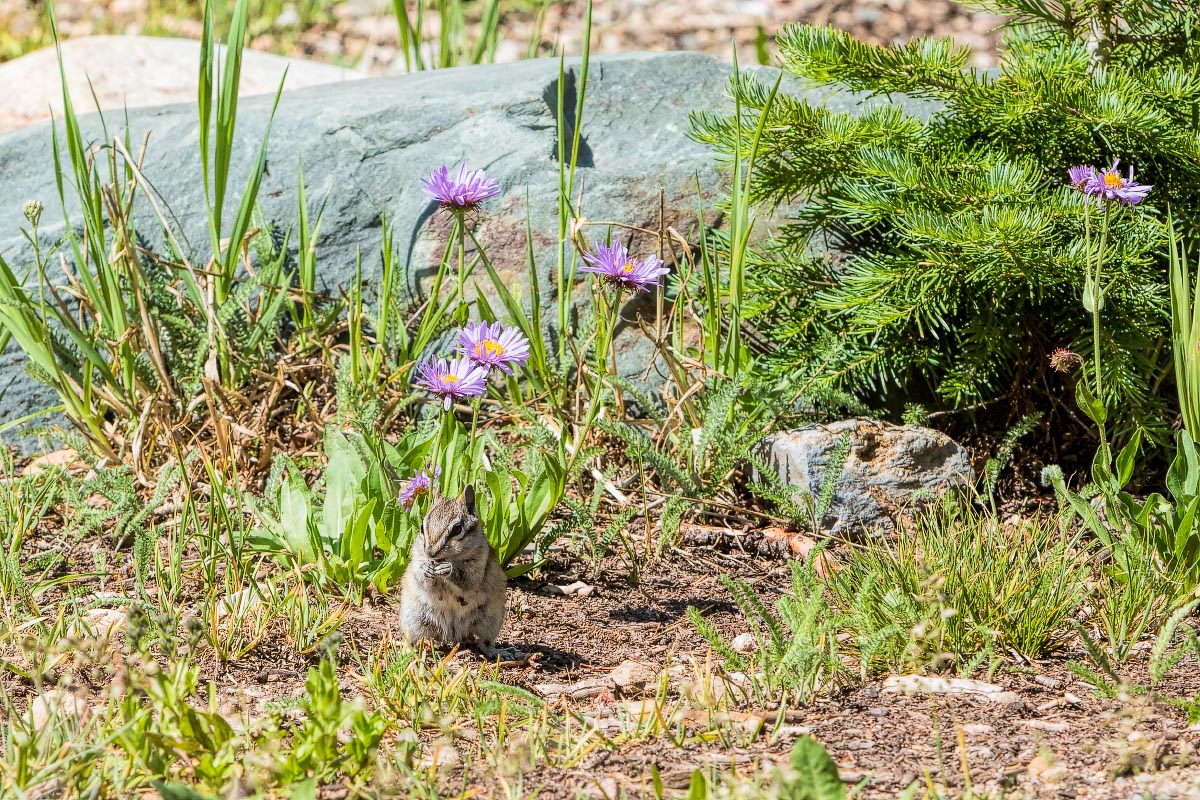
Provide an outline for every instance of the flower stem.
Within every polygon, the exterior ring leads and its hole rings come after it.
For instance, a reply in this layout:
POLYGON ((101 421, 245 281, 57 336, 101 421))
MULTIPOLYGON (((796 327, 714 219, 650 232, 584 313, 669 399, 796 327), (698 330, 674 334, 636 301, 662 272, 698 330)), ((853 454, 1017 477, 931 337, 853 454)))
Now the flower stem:
POLYGON ((466 231, 465 212, 457 212, 459 233, 458 271, 457 290, 458 300, 460 304, 464 302, 464 288, 466 276, 465 261, 465 251, 467 234, 466 231))
POLYGON ((476 458, 475 447, 480 401, 476 399, 471 402, 472 408, 472 420, 468 443, 468 457, 472 472, 470 476, 470 482, 474 483, 477 477, 473 471, 479 464, 479 459, 476 458))
MULTIPOLYGON (((1099 402, 1104 403, 1101 348, 1101 330, 1100 319, 1105 293, 1101 280, 1102 267, 1109 229, 1110 207, 1105 204, 1099 248, 1095 258, 1095 267, 1093 281, 1093 349, 1094 371, 1094 395, 1099 402)), ((1109 456, 1109 450, 1104 421, 1097 422, 1101 448, 1105 458, 1109 456)))
POLYGON ((583 448, 597 415, 602 394, 603 379, 607 369, 608 354, 619 315, 620 305, 620 289, 616 288, 610 308, 605 291, 599 290, 601 310, 596 343, 596 362, 588 406, 583 425, 577 438, 574 452, 570 454, 566 472, 570 474, 576 459, 583 448))

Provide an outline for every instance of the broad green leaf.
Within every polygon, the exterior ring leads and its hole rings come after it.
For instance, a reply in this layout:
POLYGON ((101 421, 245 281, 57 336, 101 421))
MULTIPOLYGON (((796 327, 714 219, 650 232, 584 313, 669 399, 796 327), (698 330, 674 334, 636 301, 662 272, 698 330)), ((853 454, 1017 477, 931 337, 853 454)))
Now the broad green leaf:
POLYGON ((280 488, 279 499, 280 525, 289 548, 309 561, 315 561, 319 554, 313 551, 311 534, 312 518, 311 493, 299 471, 289 464, 286 477, 280 488))
POLYGON ((1197 508, 1200 507, 1200 497, 1192 497, 1183 508, 1175 526, 1172 555, 1185 562, 1188 549, 1197 536, 1196 527, 1197 508))
POLYGON ((1101 425, 1107 421, 1107 414, 1106 409, 1102 401, 1095 397, 1087 380, 1081 378, 1076 385, 1076 399, 1078 407, 1094 422, 1101 425))
POLYGON ((1130 440, 1122 449, 1116 458, 1117 481, 1119 486, 1124 487, 1131 480, 1137 454, 1140 447, 1142 432, 1139 427, 1134 433, 1130 440))
POLYGON ((178 781, 165 782, 157 780, 151 780, 151 784, 163 800, 214 800, 214 796, 200 792, 188 785, 178 781))
POLYGON ((536 562, 514 565, 505 570, 507 578, 512 579, 528 573, 539 567, 545 563, 545 560, 536 562))
POLYGON ((346 532, 362 496, 362 484, 366 474, 366 468, 357 451, 342 432, 330 427, 326 432, 325 443, 327 456, 326 481, 326 491, 320 530, 324 541, 335 550, 339 549, 337 544, 346 532))
POLYGON ((823 745, 810 736, 806 735, 799 738, 793 747, 791 755, 791 766, 797 774, 790 796, 794 800, 846 800, 846 789, 839 776, 837 766, 823 745))

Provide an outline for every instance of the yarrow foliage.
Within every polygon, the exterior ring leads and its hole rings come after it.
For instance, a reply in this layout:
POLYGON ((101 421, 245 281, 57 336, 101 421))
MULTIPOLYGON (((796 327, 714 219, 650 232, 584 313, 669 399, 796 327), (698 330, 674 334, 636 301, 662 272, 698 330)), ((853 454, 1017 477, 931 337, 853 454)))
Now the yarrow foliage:
POLYGON ((608 245, 598 242, 591 251, 583 255, 585 265, 579 271, 596 274, 606 282, 622 289, 641 291, 649 291, 650 287, 661 285, 662 277, 668 273, 669 269, 663 266, 663 261, 652 254, 639 261, 631 257, 626 247, 619 243, 608 245))
POLYGON ((453 176, 448 167, 442 166, 421 181, 421 185, 425 192, 444 209, 454 212, 461 213, 472 210, 484 201, 500 194, 500 189, 497 181, 487 177, 484 169, 468 170, 467 165, 464 161, 457 168, 453 176))

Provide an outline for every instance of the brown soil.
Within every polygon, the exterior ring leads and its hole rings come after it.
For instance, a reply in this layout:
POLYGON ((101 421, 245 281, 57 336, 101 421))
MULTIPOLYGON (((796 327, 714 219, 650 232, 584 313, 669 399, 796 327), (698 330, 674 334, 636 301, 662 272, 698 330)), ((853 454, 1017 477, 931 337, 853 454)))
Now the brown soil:
MULTIPOLYGON (((600 52, 639 50, 698 50, 728 59, 734 43, 742 63, 756 63, 759 36, 773 37, 784 24, 802 22, 839 27, 866 41, 883 44, 929 35, 951 36, 974 51, 976 67, 995 66, 998 18, 948 0, 653 0, 595 0, 593 18, 594 50, 600 52)), ((288 4, 275 19, 251 19, 252 47, 354 66, 375 75, 405 69, 391 0, 351 0, 317 5, 310 19, 301 19, 288 4)), ((200 38, 200 24, 196 5, 155 0, 59 0, 54 7, 60 30, 66 37, 100 33, 143 33, 200 38)), ((554 3, 547 12, 542 31, 541 52, 547 53, 560 43, 570 55, 580 52, 584 4, 581 0, 554 3)), ((532 37, 538 0, 506 3, 496 60, 511 61, 524 56, 532 37)), ((39 0, 0 0, 0 24, 16 40, 47 40, 44 3, 39 0)), ((0 51, 0 59, 17 55, 0 51)))
MULTIPOLYGON (((633 796, 652 797, 652 768, 656 768, 667 788, 685 789, 693 769, 709 767, 742 775, 785 760, 795 739, 809 732, 828 748, 848 784, 861 785, 861 798, 891 797, 916 779, 961 792, 967 780, 977 789, 1038 798, 1122 798, 1147 791, 1158 797, 1187 797, 1200 790, 1200 769, 1188 766, 1200 741, 1200 726, 1189 727, 1184 714, 1172 706, 1138 697, 1100 699, 1064 666, 1068 660, 1087 661, 1078 650, 1029 664, 1007 659, 991 680, 1020 696, 1019 703, 993 703, 965 696, 909 696, 881 691, 880 680, 838 692, 807 707, 763 710, 746 705, 731 709, 726 719, 744 732, 761 725, 761 731, 735 737, 734 746, 705 740, 707 718, 695 710, 678 721, 683 747, 663 736, 596 750, 571 770, 536 765, 522 777, 525 796, 568 799, 590 791, 611 793, 614 787, 633 796)), ((769 599, 788 589, 788 566, 781 560, 695 547, 676 551, 632 579, 627 564, 611 556, 598 576, 589 575, 586 564, 562 554, 534 579, 516 579, 509 590, 509 618, 501 640, 532 656, 528 664, 501 668, 499 680, 535 692, 540 684, 567 684, 607 674, 622 661, 634 660, 660 668, 682 663, 694 670, 716 661, 685 615, 693 605, 730 637, 745 631, 745 623, 717 576, 738 575, 769 599), (565 596, 554 588, 581 580, 593 587, 587 596, 565 596)), ((204 678, 217 682, 221 697, 250 694, 268 700, 300 697, 306 671, 317 657, 298 655, 282 636, 269 636, 243 660, 225 666, 203 657, 204 678)), ((354 695, 360 685, 352 655, 388 649, 395 633, 393 599, 378 598, 350 612, 342 628, 343 687, 354 695)), ((611 717, 630 700, 604 693, 581 700, 554 699, 554 708, 596 719, 611 717)), ((446 778, 476 785, 482 797, 502 797, 500 778, 481 765, 446 778)), ((1200 685, 1200 670, 1190 658, 1176 669, 1166 693, 1191 697, 1200 685)), ((10 695, 32 697, 33 689, 6 674, 2 681, 10 695)), ((680 712, 684 707, 674 682, 663 707, 680 712)), ((1131 665, 1134 680, 1144 680, 1144 654, 1131 665)), ((466 742, 478 737, 471 720, 462 720, 466 742)), ((468 667, 477 657, 464 652, 455 657, 468 667)))
MULTIPOLYGON (((778 734, 732 750, 718 746, 677 748, 663 742, 644 742, 609 754, 600 765, 570 773, 545 769, 525 776, 526 786, 546 786, 540 797, 572 797, 582 784, 608 776, 629 792, 649 797, 651 765, 685 789, 691 769, 706 764, 742 764, 785 759, 796 737, 809 732, 828 747, 847 782, 864 783, 863 797, 890 797, 913 781, 928 776, 935 783, 962 790, 964 767, 976 788, 1009 788, 1033 797, 1117 798, 1129 796, 1135 785, 1160 785, 1170 797, 1169 783, 1189 776, 1193 789, 1200 789, 1200 769, 1179 769, 1200 744, 1200 734, 1178 709, 1134 698, 1126 702, 1096 699, 1089 686, 1066 669, 1067 660, 1087 661, 1081 650, 1031 664, 1005 663, 992 680, 1021 697, 1020 704, 1000 704, 964 697, 907 696, 881 692, 878 680, 803 708, 786 710, 778 734), (1067 768, 1056 772, 1042 768, 1044 761, 1067 768)), ((583 598, 546 595, 536 584, 517 582, 510 601, 522 612, 509 622, 506 635, 523 649, 547 654, 537 667, 505 670, 503 680, 530 687, 542 682, 565 683, 606 673, 626 658, 665 666, 669 660, 711 659, 708 647, 684 615, 688 605, 699 607, 729 638, 747 629, 717 575, 736 574, 754 585, 765 598, 785 592, 790 582, 786 563, 698 549, 682 550, 641 576, 639 585, 631 586, 613 561, 592 595, 583 598)), ((1189 661, 1173 677, 1180 695, 1193 693, 1200 684, 1200 669, 1189 661)), ((544 576, 549 584, 562 585, 587 576, 562 564, 544 576)), ((777 724, 778 711, 765 712, 767 732, 777 724)))

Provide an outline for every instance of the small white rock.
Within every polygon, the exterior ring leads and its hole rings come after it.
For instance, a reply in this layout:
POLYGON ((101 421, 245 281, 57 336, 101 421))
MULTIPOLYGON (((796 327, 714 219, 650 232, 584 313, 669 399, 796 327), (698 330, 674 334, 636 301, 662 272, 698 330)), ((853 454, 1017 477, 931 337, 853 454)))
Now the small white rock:
POLYGON ((891 676, 885 680, 882 687, 883 691, 912 693, 919 692, 952 695, 967 695, 999 703, 1015 703, 1021 700, 1015 692, 1002 690, 999 686, 981 681, 969 679, 914 675, 904 676, 891 676))
POLYGON ((244 613, 259 604, 259 598, 251 589, 247 588, 235 592, 219 599, 217 604, 216 615, 219 619, 235 613, 244 613))
POLYGON ((68 718, 74 721, 82 721, 91 709, 86 702, 71 692, 63 689, 52 689, 35 698, 31 703, 29 709, 29 716, 34 728, 38 730, 44 729, 53 718, 68 718))
POLYGON ((757 638, 751 633, 747 632, 738 635, 733 639, 731 644, 734 651, 742 654, 751 653, 757 649, 757 638))
POLYGON ((445 740, 440 740, 431 744, 422 763, 427 767, 435 766, 439 770, 448 770, 457 765, 461 759, 459 752, 451 743, 445 740))
POLYGON ((630 660, 626 660, 617 666, 608 676, 616 688, 626 693, 639 690, 654 682, 658 679, 659 673, 655 667, 643 663, 630 660))
POLYGON ((113 634, 124 630, 126 622, 126 614, 113 609, 97 608, 85 612, 83 619, 94 635, 101 639, 110 638, 113 634))
POLYGON ((553 590, 566 596, 575 596, 584 597, 588 596, 594 592, 594 587, 581 581, 576 581, 569 584, 560 586, 555 585, 551 587, 553 590))

